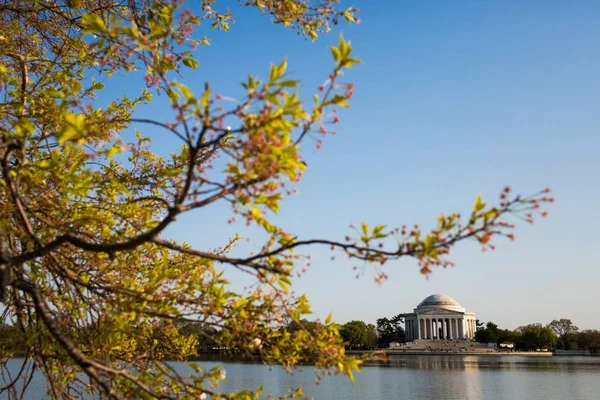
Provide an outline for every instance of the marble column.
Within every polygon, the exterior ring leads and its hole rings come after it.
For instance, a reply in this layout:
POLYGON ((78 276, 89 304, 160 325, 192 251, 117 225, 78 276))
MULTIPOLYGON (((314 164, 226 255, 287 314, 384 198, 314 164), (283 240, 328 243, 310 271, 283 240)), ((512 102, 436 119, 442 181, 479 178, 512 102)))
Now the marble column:
POLYGON ((467 330, 467 338, 471 339, 471 327, 470 320, 468 319, 466 320, 467 330))
POLYGON ((433 331, 433 320, 430 318, 428 318, 428 321, 429 335, 428 334, 429 339, 433 339, 434 332, 433 331))
POLYGON ((428 339, 433 339, 433 323, 431 318, 429 318, 427 319, 428 333, 428 339))
POLYGON ((458 319, 456 318, 453 319, 454 329, 454 337, 455 339, 459 338, 458 327, 458 319))
POLYGON ((445 339, 445 326, 444 319, 442 318, 440 319, 441 329, 441 335, 440 339, 445 339))
POLYGON ((468 329, 469 339, 473 338, 472 337, 472 329, 471 322, 470 320, 466 321, 468 322, 468 329))
POLYGON ((444 339, 445 338, 444 325, 444 321, 442 317, 439 321, 440 321, 441 328, 440 333, 440 339, 444 339))
POLYGON ((419 330, 418 319, 416 318, 412 321, 414 322, 414 326, 415 336, 414 340, 418 340, 419 339, 418 334, 419 330))
POLYGON ((475 321, 473 320, 471 320, 471 338, 475 337, 474 336, 475 328, 475 321))
POLYGON ((473 322, 470 318, 469 321, 469 335, 471 339, 473 336, 473 322))
POLYGON ((455 324, 455 328, 456 334, 455 338, 460 338, 459 327, 459 319, 456 318, 454 322, 455 324))
POLYGON ((435 339, 435 322, 433 322, 433 318, 429 318, 429 325, 431 325, 431 334, 430 336, 432 340, 435 339))
POLYGON ((444 339, 445 340, 447 335, 446 332, 446 327, 445 318, 443 318, 442 320, 441 318, 442 332, 442 339, 444 339))
POLYGON ((442 339, 446 339, 446 318, 442 318, 440 321, 442 324, 442 339))
POLYGON ((467 328, 469 340, 472 336, 472 334, 471 329, 472 331, 471 321, 469 318, 467 321, 467 328))
POLYGON ((474 336, 474 334, 475 328, 474 330, 475 324, 475 322, 472 318, 471 320, 471 325, 470 323, 471 329, 471 340, 474 336))
POLYGON ((420 334, 419 336, 420 329, 419 322, 418 318, 415 318, 414 323, 415 321, 415 330, 416 338, 418 341, 420 334))
POLYGON ((467 319, 467 331, 468 337, 470 340, 471 336, 471 324, 469 319, 467 319))

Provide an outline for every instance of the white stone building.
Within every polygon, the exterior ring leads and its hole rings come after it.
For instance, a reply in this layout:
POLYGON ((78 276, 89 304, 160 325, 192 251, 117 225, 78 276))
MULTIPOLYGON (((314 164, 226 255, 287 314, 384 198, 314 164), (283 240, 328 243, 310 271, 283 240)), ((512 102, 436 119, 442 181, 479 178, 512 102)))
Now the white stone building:
POLYGON ((434 294, 426 298, 415 308, 413 313, 405 315, 405 328, 407 340, 460 339, 473 339, 476 331, 476 313, 468 312, 455 300, 447 295, 434 294))

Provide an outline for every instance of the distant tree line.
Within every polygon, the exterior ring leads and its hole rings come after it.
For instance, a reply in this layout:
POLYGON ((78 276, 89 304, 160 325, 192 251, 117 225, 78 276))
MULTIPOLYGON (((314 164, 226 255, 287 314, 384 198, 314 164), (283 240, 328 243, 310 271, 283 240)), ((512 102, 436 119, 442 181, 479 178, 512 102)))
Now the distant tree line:
MULTIPOLYGON (((527 351, 542 349, 588 350, 592 353, 600 354, 600 330, 580 330, 568 319, 559 319, 551 322, 545 326, 535 323, 522 326, 514 330, 499 328, 494 322, 478 323, 474 339, 481 343, 513 343, 516 350, 527 351)), ((366 349, 387 348, 390 343, 407 341, 403 327, 404 319, 402 313, 389 318, 385 317, 377 319, 375 326, 356 319, 343 324, 332 323, 339 331, 347 349, 366 349)), ((179 321, 155 324, 147 339, 156 343, 155 350, 166 355, 170 354, 171 339, 174 331, 185 337, 194 337, 194 344, 197 353, 220 349, 220 331, 209 325, 198 322, 179 321)), ((9 352, 14 355, 23 355, 27 353, 27 344, 19 327, 15 325, 0 324, 0 355, 9 352)), ((282 333, 291 334, 302 329, 313 332, 324 328, 322 322, 303 319, 299 321, 291 321, 280 328, 282 333)), ((88 337, 101 334, 101 330, 93 326, 83 328, 80 336, 83 342, 88 337)))
MULTIPOLYGON (((226 349, 222 347, 221 332, 210 325, 199 322, 183 321, 162 321, 151 324, 151 328, 145 327, 147 334, 146 340, 154 344, 153 349, 168 358, 172 357, 170 351, 174 340, 178 337, 191 337, 197 354, 215 350, 229 350, 235 353, 235 349, 226 349)), ((400 315, 390 318, 381 318, 377 320, 377 325, 367 324, 362 321, 350 321, 342 325, 331 322, 327 325, 333 325, 339 331, 346 348, 351 349, 373 349, 379 347, 387 347, 390 342, 403 342, 405 337, 402 325, 403 319, 400 315)), ((28 349, 25 337, 19 326, 10 324, 0 324, 0 355, 18 356, 27 355, 28 349)), ((297 321, 293 320, 284 324, 279 329, 282 335, 287 335, 291 337, 299 331, 315 334, 324 329, 325 325, 320 322, 304 319, 297 321)), ((78 336, 83 344, 90 338, 102 335, 103 326, 90 325, 81 328, 78 336)), ((270 346, 267 342, 263 346, 270 346)))
POLYGON ((579 331, 578 327, 574 325, 570 319, 553 320, 545 326, 539 323, 534 323, 522 326, 514 330, 506 329, 500 329, 494 322, 479 323, 475 335, 475 341, 482 343, 513 343, 517 350, 527 351, 539 349, 587 350, 596 354, 600 354, 600 330, 587 330, 579 331))
POLYGON ((364 349, 387 348, 391 342, 404 342, 406 337, 405 332, 402 326, 404 319, 402 313, 390 318, 386 317, 377 319, 376 325, 366 323, 359 320, 350 321, 340 326, 340 334, 344 341, 347 349, 364 349))

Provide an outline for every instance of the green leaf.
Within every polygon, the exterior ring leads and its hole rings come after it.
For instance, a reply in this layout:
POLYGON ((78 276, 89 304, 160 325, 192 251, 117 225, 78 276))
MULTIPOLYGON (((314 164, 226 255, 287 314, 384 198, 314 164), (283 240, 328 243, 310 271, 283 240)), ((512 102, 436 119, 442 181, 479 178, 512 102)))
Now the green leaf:
POLYGON ((364 236, 367 236, 368 234, 369 229, 367 224, 363 222, 362 224, 361 222, 361 226, 362 230, 364 236))
POLYGON ((279 83, 279 86, 282 87, 297 87, 298 85, 298 81, 296 80, 287 80, 279 83))
POLYGON ((83 131, 85 124, 85 116, 81 114, 74 114, 70 113, 65 115, 65 119, 66 125, 62 132, 58 133, 58 140, 59 144, 63 144, 79 135, 83 131))
POLYGON ((333 97, 330 101, 330 103, 336 105, 347 108, 348 107, 350 106, 348 102, 347 101, 347 97, 337 94, 333 96, 333 97))
POLYGON ((88 33, 95 33, 93 32, 99 33, 106 32, 107 28, 104 22, 98 15, 94 14, 87 14, 83 16, 83 24, 85 27, 85 32, 88 33))
POLYGON ((273 64, 271 65, 269 82, 273 83, 278 79, 284 74, 287 67, 287 60, 284 58, 280 65, 277 66, 273 64))
POLYGON ((343 14, 343 15, 347 22, 351 23, 356 21, 355 18, 352 13, 353 10, 352 7, 350 7, 344 11, 343 14))
POLYGON ((385 230, 385 225, 376 225, 373 230, 373 234, 376 235, 380 234, 383 230, 384 228, 385 230))
POLYGON ((107 157, 110 158, 119 153, 123 151, 123 150, 120 145, 116 144, 115 145, 111 147, 107 153, 107 157))
POLYGON ((46 92, 50 97, 55 98, 64 98, 65 96, 65 95, 62 91, 52 88, 54 89, 48 89, 46 92))
POLYGON ((182 61, 183 64, 188 67, 192 69, 196 69, 199 65, 199 63, 196 59, 192 58, 184 58, 182 61))
POLYGON ((336 47, 334 46, 330 46, 330 50, 333 56, 335 62, 337 62, 340 60, 341 56, 340 50, 336 47))
POLYGON ((476 213, 480 211, 484 208, 485 208, 486 204, 482 201, 481 194, 479 194, 476 199, 473 208, 474 212, 476 213))
POLYGON ((207 108, 209 105, 209 101, 211 93, 211 91, 212 90, 208 89, 203 93, 201 100, 201 105, 205 108, 207 108))
POLYGON ((179 89, 186 99, 189 99, 193 97, 193 93, 192 92, 187 86, 179 84, 178 87, 179 89))
POLYGON ((360 59, 356 58, 347 58, 342 62, 342 66, 346 68, 350 68, 355 64, 360 64, 362 61, 360 59))

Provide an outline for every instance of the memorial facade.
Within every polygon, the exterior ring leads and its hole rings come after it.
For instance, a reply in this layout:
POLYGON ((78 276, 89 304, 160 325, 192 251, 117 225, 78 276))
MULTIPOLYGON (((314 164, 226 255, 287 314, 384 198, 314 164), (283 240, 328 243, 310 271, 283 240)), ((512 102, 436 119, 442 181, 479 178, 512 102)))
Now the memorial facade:
POLYGON ((468 339, 473 339, 476 331, 476 313, 469 312, 450 296, 438 294, 434 294, 426 298, 415 308, 413 313, 405 314, 405 325, 406 339, 410 341, 417 340, 468 339))

